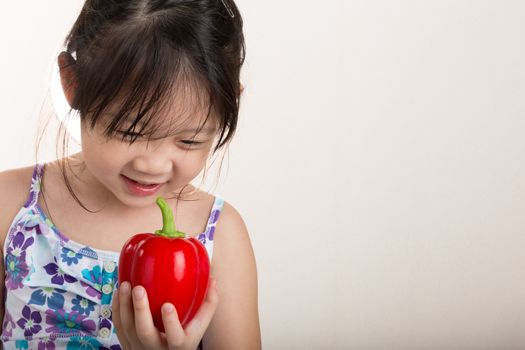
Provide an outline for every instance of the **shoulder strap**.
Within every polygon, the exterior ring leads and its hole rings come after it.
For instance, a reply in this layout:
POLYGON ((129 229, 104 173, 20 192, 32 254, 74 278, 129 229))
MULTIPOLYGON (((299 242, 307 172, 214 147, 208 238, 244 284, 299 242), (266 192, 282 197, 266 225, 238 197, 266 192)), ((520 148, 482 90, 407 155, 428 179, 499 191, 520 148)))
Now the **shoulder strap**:
POLYGON ((29 195, 24 207, 29 208, 35 206, 38 201, 38 196, 40 191, 41 185, 41 181, 43 170, 44 164, 37 163, 34 168, 30 188, 29 195))
POLYGON ((218 195, 217 196, 216 194, 214 203, 210 212, 210 215, 208 219, 207 226, 205 232, 207 240, 213 240, 214 233, 215 231, 215 227, 224 204, 224 199, 218 195))

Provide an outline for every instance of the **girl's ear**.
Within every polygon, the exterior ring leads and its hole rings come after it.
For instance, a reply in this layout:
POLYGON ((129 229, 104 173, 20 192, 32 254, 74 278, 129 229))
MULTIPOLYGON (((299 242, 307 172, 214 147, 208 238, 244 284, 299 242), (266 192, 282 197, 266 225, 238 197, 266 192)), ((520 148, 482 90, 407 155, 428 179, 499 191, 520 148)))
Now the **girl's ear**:
POLYGON ((241 95, 244 90, 244 86, 241 82, 240 85, 240 91, 241 95))
POLYGON ((67 52, 61 52, 58 57, 58 62, 62 87, 67 101, 72 108, 77 108, 73 105, 74 101, 75 93, 78 87, 77 75, 75 66, 76 62, 74 58, 67 52))

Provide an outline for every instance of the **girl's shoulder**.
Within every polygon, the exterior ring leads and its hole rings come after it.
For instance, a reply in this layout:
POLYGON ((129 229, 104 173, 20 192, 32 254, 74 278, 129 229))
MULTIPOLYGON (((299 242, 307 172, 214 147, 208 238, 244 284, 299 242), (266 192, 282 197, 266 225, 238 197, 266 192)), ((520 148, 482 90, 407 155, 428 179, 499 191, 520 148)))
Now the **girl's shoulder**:
POLYGON ((34 166, 30 166, 26 167, 18 168, 2 171, 0 173, 0 194, 0 238, 2 246, 9 227, 12 221, 18 212, 24 205, 30 193, 31 184, 34 166))
POLYGON ((260 349, 260 328, 258 316, 258 288, 257 265, 253 247, 245 222, 236 208, 229 203, 224 202, 222 213, 217 223, 214 241, 214 256, 211 266, 211 275, 216 279, 219 297, 219 304, 213 319, 204 337, 204 343, 211 344, 211 348, 227 348, 260 349), (224 337, 224 333, 228 333, 228 337, 224 337))
POLYGON ((224 200, 222 207, 220 217, 216 224, 215 237, 216 256, 215 261, 226 263, 228 269, 232 267, 229 263, 234 264, 240 263, 238 259, 242 257, 248 260, 254 259, 253 254, 251 241, 247 226, 241 215, 235 207, 224 200), (233 259, 229 258, 236 257, 233 259))
POLYGON ((228 232, 228 229, 233 230, 234 234, 246 234, 247 232, 246 226, 244 221, 241 215, 238 211, 233 205, 226 201, 224 201, 222 209, 221 218, 221 223, 219 227, 219 224, 217 229, 221 228, 222 230, 226 229, 228 232))

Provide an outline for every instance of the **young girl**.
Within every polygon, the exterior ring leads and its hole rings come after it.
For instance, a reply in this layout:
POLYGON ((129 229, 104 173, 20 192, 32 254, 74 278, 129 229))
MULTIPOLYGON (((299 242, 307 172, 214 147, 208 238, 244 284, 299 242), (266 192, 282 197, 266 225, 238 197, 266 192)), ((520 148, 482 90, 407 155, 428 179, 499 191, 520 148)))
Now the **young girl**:
POLYGON ((87 0, 66 41, 66 49, 58 57, 62 85, 68 102, 81 118, 81 152, 55 161, 0 173, 0 234, 4 254, 0 275, 5 287, 2 291, 2 343, 6 349, 261 349, 258 314, 256 264, 249 236, 242 219, 235 209, 220 198, 201 191, 190 184, 206 167, 208 158, 229 143, 236 129, 240 94, 239 74, 245 55, 241 15, 232 0, 87 0), (161 219, 155 200, 159 196, 165 197, 174 211, 177 228, 205 244, 211 263, 210 286, 205 300, 192 322, 182 329, 174 305, 163 304, 163 319, 166 332, 162 334, 154 327, 145 288, 124 282, 118 287, 118 257, 124 242, 134 234, 160 229, 161 219))

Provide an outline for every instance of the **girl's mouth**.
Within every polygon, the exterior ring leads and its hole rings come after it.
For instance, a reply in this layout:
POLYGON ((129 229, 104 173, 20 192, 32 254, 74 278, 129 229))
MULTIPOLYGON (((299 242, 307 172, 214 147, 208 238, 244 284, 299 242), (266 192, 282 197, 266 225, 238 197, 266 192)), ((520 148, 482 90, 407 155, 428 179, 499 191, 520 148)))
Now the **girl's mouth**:
POLYGON ((159 184, 143 184, 127 177, 123 175, 121 175, 127 187, 128 191, 135 195, 142 196, 149 196, 155 194, 160 188, 165 183, 159 184))

